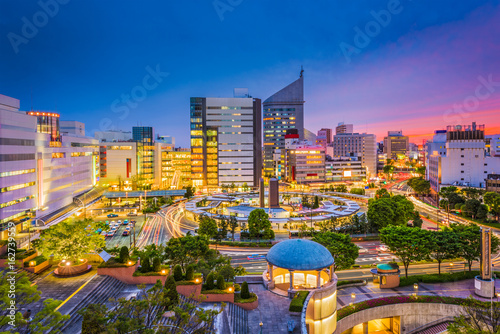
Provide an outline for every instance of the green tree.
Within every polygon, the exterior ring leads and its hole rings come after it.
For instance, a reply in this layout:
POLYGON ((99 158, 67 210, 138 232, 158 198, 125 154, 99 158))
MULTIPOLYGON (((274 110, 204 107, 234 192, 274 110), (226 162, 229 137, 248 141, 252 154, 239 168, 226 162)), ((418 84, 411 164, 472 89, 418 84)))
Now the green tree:
POLYGON ((141 257, 140 263, 141 267, 140 270, 142 273, 146 273, 151 272, 151 265, 149 255, 148 257, 147 255, 142 258, 141 257))
POLYGON ((223 218, 219 220, 218 224, 218 228, 217 239, 219 240, 227 238, 228 229, 229 225, 229 221, 225 218, 223 218))
POLYGON ((376 199, 385 198, 389 198, 391 196, 389 192, 385 188, 381 188, 376 191, 375 196, 376 199))
POLYGON ((383 173, 386 174, 387 179, 392 179, 392 177, 394 170, 395 169, 393 165, 385 165, 383 168, 383 173))
POLYGON ((433 233, 432 236, 434 240, 434 246, 431 252, 432 257, 438 262, 438 274, 441 275, 441 263, 446 259, 452 259, 458 257, 460 254, 460 245, 458 237, 456 233, 450 230, 446 230, 433 233))
POLYGON ((420 218, 420 213, 417 211, 414 212, 413 223, 413 227, 420 228, 422 227, 423 221, 421 217, 420 218))
POLYGON ((260 235, 261 231, 265 231, 271 229, 271 225, 268 214, 262 209, 254 209, 250 214, 248 218, 248 227, 251 238, 256 236, 259 241, 260 239, 260 235))
POLYGON ((213 290, 215 287, 214 282, 215 278, 215 274, 212 272, 207 275, 205 284, 206 286, 206 290, 213 290))
POLYGON ((55 260, 60 260, 65 259, 71 261, 77 261, 83 258, 85 254, 97 252, 105 246, 104 236, 97 233, 97 224, 90 219, 71 221, 66 220, 52 226, 40 234, 40 238, 38 243, 39 251, 46 257, 53 255, 55 260))
POLYGON ((232 281, 235 275, 235 273, 234 268, 230 265, 225 265, 217 272, 219 272, 219 276, 220 275, 227 281, 232 281))
POLYGON ((351 194, 364 195, 365 195, 365 189, 361 188, 352 188, 350 191, 351 194))
POLYGON ((421 177, 417 177, 419 178, 412 178, 407 181, 407 183, 418 195, 427 194, 429 193, 431 188, 430 185, 430 181, 426 181, 421 177))
POLYGON ((221 275, 218 275, 217 278, 217 289, 221 290, 225 290, 226 286, 224 279, 225 278, 221 275))
POLYGON ((321 244, 327 248, 335 259, 334 268, 335 272, 338 269, 348 269, 355 264, 355 261, 359 255, 359 248, 351 241, 351 237, 347 235, 330 232, 327 232, 315 235, 312 240, 321 244))
POLYGON ((123 246, 122 248, 121 246, 119 257, 119 262, 122 263, 126 263, 129 259, 129 251, 127 246, 123 246))
POLYGON ((183 276, 182 269, 180 265, 175 265, 173 271, 173 276, 176 282, 177 281, 181 281, 183 280, 183 276))
POLYGON ((472 217, 473 219, 477 217, 477 214, 479 209, 481 205, 480 201, 476 199, 467 199, 462 210, 462 214, 467 217, 472 217))
POLYGON ((335 191, 341 193, 347 193, 347 186, 345 184, 341 184, 336 186, 335 191))
POLYGON ((236 229, 238 226, 238 222, 236 217, 234 216, 229 216, 229 222, 228 220, 229 229, 231 232, 232 236, 232 240, 234 241, 234 237, 236 230, 236 229))
MULTIPOLYGON (((459 243, 459 251, 460 257, 464 258, 467 262, 469 267, 469 271, 473 270, 472 269, 472 265, 473 261, 479 260, 481 252, 481 243, 480 245, 481 232, 480 227, 474 224, 470 224, 466 225, 462 224, 451 224, 450 227, 457 235, 459 243)), ((500 243, 499 239, 494 235, 492 235, 491 242, 491 254, 493 254, 498 250, 500 243)))
POLYGON ((189 281, 194 279, 194 264, 190 264, 192 265, 188 265, 186 271, 186 280, 190 280, 189 281))
POLYGON ((210 239, 216 236, 218 232, 217 225, 216 221, 213 219, 205 215, 200 215, 199 218, 199 223, 198 234, 203 236, 204 235, 208 237, 210 239))
POLYGON ((163 293, 164 305, 167 309, 171 309, 173 306, 178 304, 179 300, 179 295, 176 289, 176 281, 173 275, 170 275, 165 282, 163 293))
POLYGON ((426 167, 424 166, 420 166, 415 168, 415 172, 419 174, 422 177, 424 177, 426 173, 426 167))
POLYGON ((82 324, 82 334, 99 334, 104 333, 106 329, 107 323, 110 320, 107 315, 107 307, 102 304, 90 304, 85 308, 78 311, 78 313, 83 317, 82 324))
POLYGON ((319 197, 316 195, 314 198, 313 210, 314 209, 319 208, 319 197))
POLYGON ((452 322, 448 325, 447 332, 451 334, 496 334, 500 333, 500 308, 497 302, 495 306, 494 306, 469 296, 466 301, 462 306, 463 309, 460 315, 456 316, 452 322))
POLYGON ((159 257, 154 257, 152 263, 152 271, 155 272, 160 272, 161 265, 161 261, 159 257))
POLYGON ((187 186, 184 188, 186 191, 184 195, 185 198, 189 199, 194 196, 195 190, 195 188, 190 186, 187 186))
POLYGON ((32 305, 40 300, 41 293, 37 286, 32 284, 25 273, 10 274, 8 271, 0 272, 0 332, 5 333, 29 333, 42 334, 50 330, 55 333, 59 333, 59 329, 69 317, 68 315, 62 315, 55 309, 62 303, 59 300, 47 299, 43 301, 43 305, 40 311, 32 316, 32 321, 28 322, 18 310, 25 309, 30 309, 32 305), (10 308, 12 297, 12 287, 15 291, 15 309, 12 315, 10 308), (12 323, 17 326, 13 329, 11 325, 12 323), (14 284, 13 288, 10 284, 14 284))
POLYGON ((367 212, 368 220, 378 227, 379 229, 394 224, 396 219, 395 215, 395 211, 393 207, 392 202, 390 198, 380 198, 378 199, 370 199, 368 203, 368 210, 367 212))
POLYGON ((250 294, 248 286, 248 283, 245 281, 244 281, 241 286, 240 298, 241 297, 243 299, 248 299, 250 298, 250 294))
POLYGON ((408 277, 408 267, 411 262, 423 260, 428 257, 433 248, 434 244, 430 231, 426 230, 411 228, 404 226, 389 226, 380 230, 380 240, 389 247, 390 251, 396 255, 403 263, 405 270, 405 277, 408 277))

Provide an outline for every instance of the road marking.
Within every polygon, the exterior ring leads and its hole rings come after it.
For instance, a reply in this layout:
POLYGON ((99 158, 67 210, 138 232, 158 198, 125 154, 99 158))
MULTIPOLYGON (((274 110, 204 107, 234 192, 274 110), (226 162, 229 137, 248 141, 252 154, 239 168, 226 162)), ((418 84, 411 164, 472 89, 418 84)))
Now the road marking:
POLYGON ((73 297, 82 289, 95 277, 97 276, 97 273, 96 273, 87 281, 81 286, 65 300, 55 309, 55 311, 59 310, 61 307, 73 297))

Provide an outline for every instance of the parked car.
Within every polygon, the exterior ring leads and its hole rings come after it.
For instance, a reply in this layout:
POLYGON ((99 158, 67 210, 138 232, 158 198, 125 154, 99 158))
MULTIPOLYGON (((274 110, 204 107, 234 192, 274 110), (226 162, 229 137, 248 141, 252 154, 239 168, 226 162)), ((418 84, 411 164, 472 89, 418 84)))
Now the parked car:
POLYGON ((126 214, 128 215, 126 216, 138 216, 138 214, 137 213, 130 212, 126 214))
POLYGON ((123 222, 123 225, 128 225, 129 223, 129 222, 126 218, 123 222))
POLYGON ((118 217, 118 214, 108 214, 107 217, 109 218, 113 218, 118 217))
POLYGON ((128 231, 130 230, 124 230, 122 234, 122 236, 128 236, 130 232, 128 231))

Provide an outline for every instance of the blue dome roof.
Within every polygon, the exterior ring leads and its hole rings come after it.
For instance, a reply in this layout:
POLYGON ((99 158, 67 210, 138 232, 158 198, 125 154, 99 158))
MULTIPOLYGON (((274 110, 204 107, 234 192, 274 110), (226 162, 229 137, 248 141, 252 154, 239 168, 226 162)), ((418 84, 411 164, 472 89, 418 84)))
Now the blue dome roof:
POLYGON ((303 239, 290 239, 278 243, 271 248, 267 254, 266 259, 269 263, 281 268, 297 270, 311 270, 322 269, 330 266, 335 262, 330 252, 322 245, 314 241, 303 239))

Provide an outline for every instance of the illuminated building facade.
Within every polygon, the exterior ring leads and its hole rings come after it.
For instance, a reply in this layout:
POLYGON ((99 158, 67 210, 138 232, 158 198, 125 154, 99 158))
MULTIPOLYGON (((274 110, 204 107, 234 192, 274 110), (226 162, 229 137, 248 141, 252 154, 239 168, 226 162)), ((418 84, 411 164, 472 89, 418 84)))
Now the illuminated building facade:
POLYGON ((408 156, 409 148, 409 137, 403 135, 402 131, 389 131, 388 136, 384 137, 384 145, 383 149, 388 158, 395 160, 399 159, 403 159, 408 156))
POLYGON ((368 177, 375 177, 377 174, 377 148, 376 137, 374 134, 346 133, 341 133, 334 136, 332 147, 333 147, 333 153, 332 157, 339 157, 356 156, 360 157, 363 165, 367 170, 368 177))
POLYGON ((210 98, 192 97, 190 101, 191 161, 192 183, 196 188, 216 188, 223 185, 242 185, 246 183, 249 187, 257 186, 261 175, 262 162, 261 151, 261 100, 249 97, 221 98, 210 98))
POLYGON ((98 145, 95 139, 81 136, 81 132, 67 130, 64 134, 60 131, 59 114, 39 111, 19 112, 19 100, 0 95, 0 228, 2 240, 6 235, 6 227, 9 222, 15 222, 18 231, 26 229, 32 220, 48 215, 72 203, 74 198, 95 186, 99 180, 99 172, 98 145))
POLYGON ((367 175, 366 172, 366 167, 364 167, 360 158, 358 157, 328 157, 325 162, 325 182, 350 181, 361 181, 366 180, 367 175))
POLYGON ((285 136, 285 156, 286 160, 285 177, 290 182, 295 181, 300 184, 309 183, 321 183, 325 181, 325 151, 323 146, 313 145, 309 142, 300 140, 297 129, 288 130, 285 136))
POLYGON ((181 189, 191 184, 191 150, 187 148, 178 148, 174 150, 161 150, 161 169, 162 189, 181 189))
POLYGON ((279 91, 267 99, 263 102, 264 168, 264 174, 270 176, 280 179, 285 176, 285 136, 288 129, 297 129, 300 139, 304 139, 304 82, 303 73, 301 70, 300 78, 279 91))

